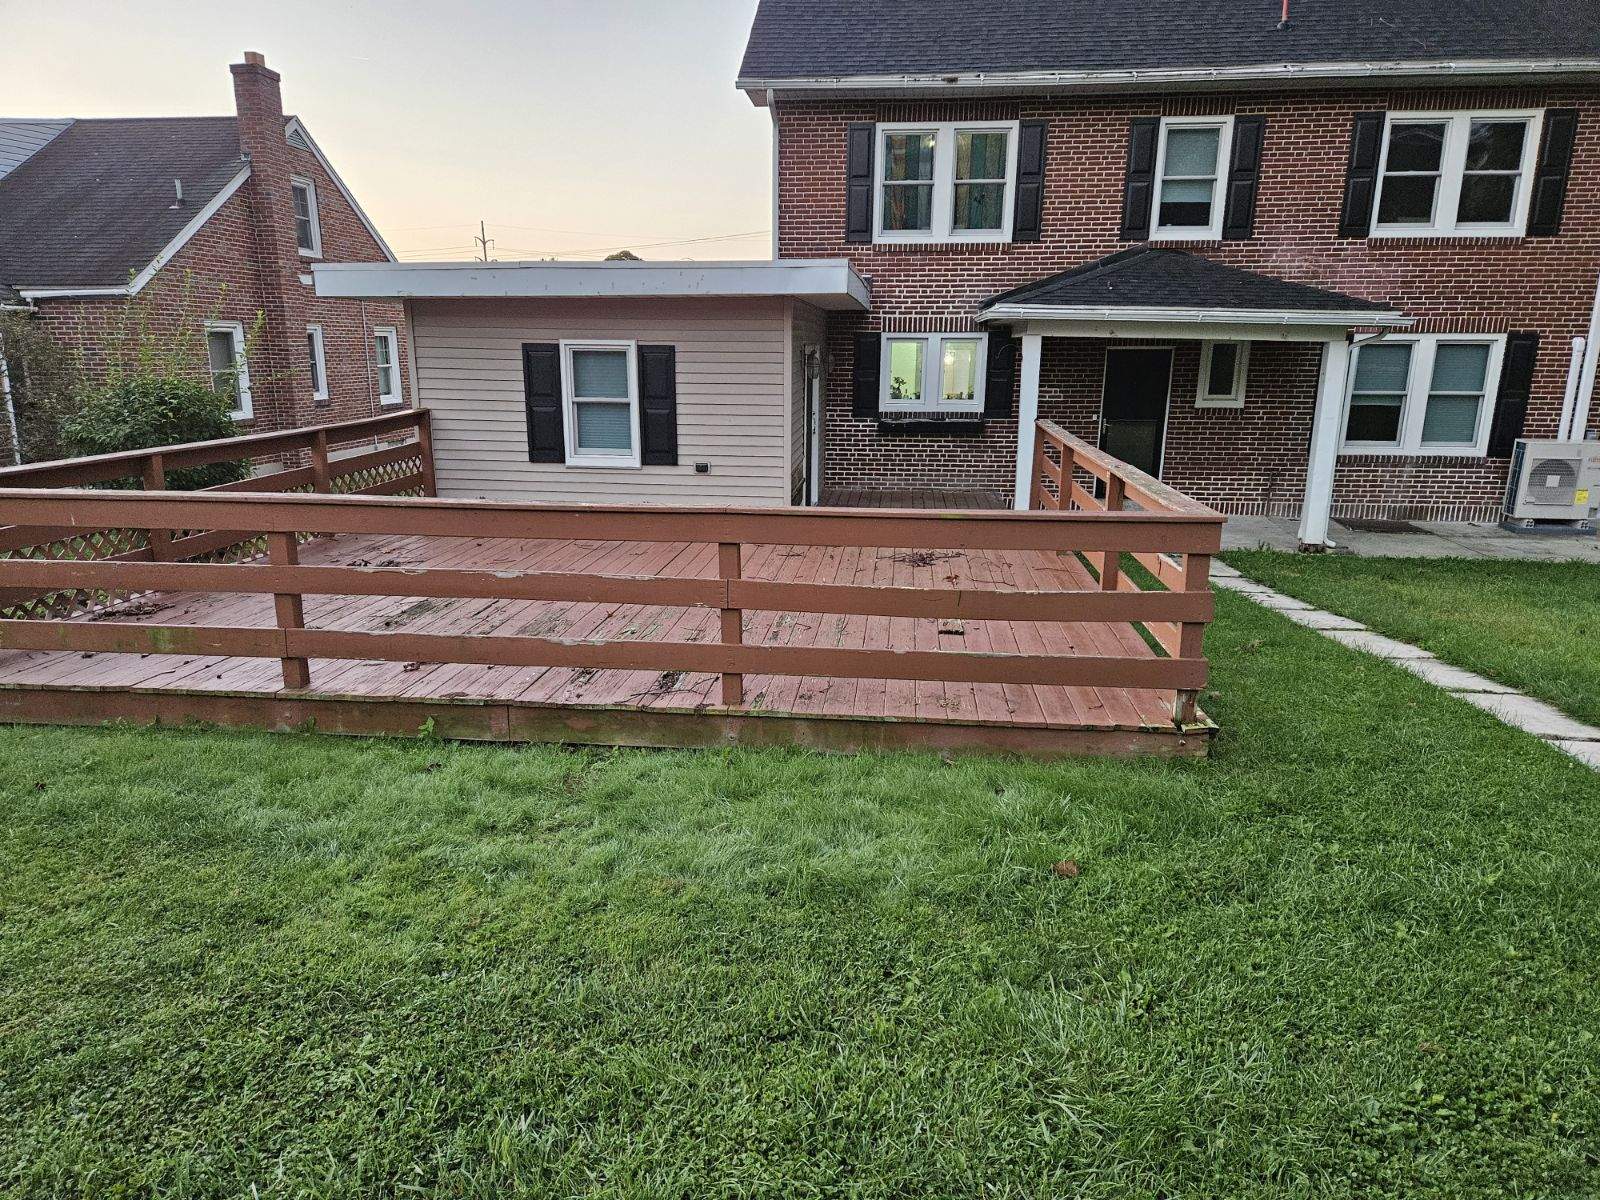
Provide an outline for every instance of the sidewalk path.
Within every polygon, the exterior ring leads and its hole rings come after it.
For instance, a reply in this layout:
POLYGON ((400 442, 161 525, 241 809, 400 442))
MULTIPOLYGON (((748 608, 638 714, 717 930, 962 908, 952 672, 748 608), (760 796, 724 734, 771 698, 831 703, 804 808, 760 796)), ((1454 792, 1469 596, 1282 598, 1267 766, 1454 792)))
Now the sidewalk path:
POLYGON ((1213 561, 1212 580, 1215 585, 1244 596, 1342 644, 1386 660, 1512 726, 1546 742, 1600 772, 1600 728, 1572 719, 1552 706, 1486 678, 1444 663, 1420 648, 1382 636, 1356 621, 1319 609, 1246 578, 1227 564, 1213 561))

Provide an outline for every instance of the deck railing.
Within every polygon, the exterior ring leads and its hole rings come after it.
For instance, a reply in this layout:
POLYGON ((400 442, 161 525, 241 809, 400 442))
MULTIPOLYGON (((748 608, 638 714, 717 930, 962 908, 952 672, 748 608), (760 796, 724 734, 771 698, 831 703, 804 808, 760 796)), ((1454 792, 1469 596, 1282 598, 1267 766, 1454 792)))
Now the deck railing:
MULTIPOLYGON (((1150 475, 1076 437, 1051 420, 1039 420, 1036 428, 1034 468, 1030 488, 1030 509, 1072 514, 1099 513, 1125 519, 1134 513, 1183 517, 1211 523, 1218 536, 1208 550, 1196 547, 1130 547, 1103 551, 1090 559, 1104 593, 1132 592, 1148 595, 1138 580, 1121 569, 1121 553, 1128 553, 1171 595, 1210 595, 1209 576, 1211 553, 1220 547, 1221 514, 1179 492, 1150 475)), ((1138 622, 1176 661, 1201 656, 1209 612, 1206 619, 1138 622)), ((1182 725, 1195 720, 1198 690, 1182 687, 1176 693, 1175 718, 1182 725)))
MULTIPOLYGON (((345 495, 435 494, 430 420, 427 410, 405 411, 320 426, 11 467, 0 469, 0 488, 65 489, 98 485, 161 492, 171 472, 227 462, 268 465, 271 460, 303 460, 302 465, 277 469, 202 490, 208 493, 323 493, 345 495), (369 441, 377 448, 363 451, 358 444, 369 441)), ((0 507, 0 558, 8 560, 97 560, 147 562, 250 558, 266 552, 260 534, 247 524, 233 529, 205 526, 174 529, 120 525, 86 525, 82 520, 51 526, 22 525, 9 505, 0 507)), ((0 615, 59 615, 102 606, 108 594, 67 590, 50 593, 48 604, 37 591, 0 587, 0 615)))
POLYGON ((747 610, 1022 622, 1173 623, 1203 627, 1213 614, 1210 592, 1004 591, 965 588, 820 584, 743 577, 744 547, 758 545, 1076 552, 1206 554, 1218 548, 1218 522, 1189 513, 939 513, 851 510, 717 509, 550 505, 402 498, 3 490, 0 507, 16 528, 252 529, 267 538, 268 560, 202 563, 120 560, 0 560, 0 587, 38 592, 67 589, 103 592, 176 591, 272 594, 277 627, 208 627, 117 621, 115 609, 94 620, 0 620, 0 649, 279 658, 287 689, 309 687, 311 659, 686 671, 720 675, 722 704, 740 706, 746 674, 1157 689, 1188 696, 1204 685, 1208 667, 1196 641, 1172 657, 891 650, 746 644, 743 617, 747 610), (720 609, 721 642, 573 641, 534 636, 385 633, 307 627, 302 599, 306 594, 576 601, 720 609), (298 563, 299 536, 309 534, 709 543, 718 546, 718 578, 640 577, 556 572, 511 573, 481 569, 312 565, 298 563))

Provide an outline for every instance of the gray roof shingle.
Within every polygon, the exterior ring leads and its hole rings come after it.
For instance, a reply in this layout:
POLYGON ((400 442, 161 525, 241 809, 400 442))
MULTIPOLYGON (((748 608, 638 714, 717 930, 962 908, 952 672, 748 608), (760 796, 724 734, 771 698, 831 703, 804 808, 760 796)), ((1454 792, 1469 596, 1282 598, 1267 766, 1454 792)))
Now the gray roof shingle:
POLYGON ((998 305, 1189 308, 1247 311, 1400 314, 1388 304, 1289 281, 1223 264, 1187 252, 1144 246, 1126 250, 989 298, 981 307, 986 309, 998 305))
POLYGON ((1315 63, 1533 59, 1600 59, 1600 3, 1583 0, 1292 0, 1290 25, 1279 30, 1280 0, 1000 0, 982 5, 966 0, 760 0, 739 78, 741 83, 844 76, 1033 71, 1149 70, 1315 63))
POLYGON ((75 121, 0 180, 0 283, 18 287, 112 287, 126 284, 130 274, 142 269, 245 167, 234 117, 85 119, 75 121), (184 202, 175 208, 174 178, 183 180, 184 202))

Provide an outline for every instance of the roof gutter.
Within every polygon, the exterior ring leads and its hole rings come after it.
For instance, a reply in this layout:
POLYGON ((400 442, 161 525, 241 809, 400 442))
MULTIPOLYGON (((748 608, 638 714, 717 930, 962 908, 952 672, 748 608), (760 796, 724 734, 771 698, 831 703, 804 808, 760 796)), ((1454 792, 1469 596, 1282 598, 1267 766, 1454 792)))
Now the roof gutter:
POLYGON ((1499 77, 1600 74, 1600 58, 1569 59, 1527 59, 1269 63, 1227 67, 1077 71, 956 72, 739 78, 735 83, 758 106, 766 104, 770 93, 820 91, 968 93, 1007 93, 1102 89, 1124 90, 1226 86, 1241 83, 1310 83, 1341 80, 1454 80, 1499 77))
POLYGON ((1147 323, 1274 325, 1289 327, 1314 326, 1408 328, 1415 324, 1415 319, 1392 311, 1353 311, 1208 309, 1204 308, 1014 304, 1000 303, 981 310, 978 320, 1006 322, 1045 320, 1147 323))

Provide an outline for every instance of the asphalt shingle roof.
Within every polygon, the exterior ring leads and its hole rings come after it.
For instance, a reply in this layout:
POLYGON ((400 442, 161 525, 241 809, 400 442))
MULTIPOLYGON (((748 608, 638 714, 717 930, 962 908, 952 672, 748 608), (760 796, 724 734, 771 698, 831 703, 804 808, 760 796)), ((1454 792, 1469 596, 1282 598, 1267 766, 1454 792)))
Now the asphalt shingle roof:
POLYGON ((118 286, 145 267, 244 166, 234 117, 77 120, 0 180, 0 284, 13 287, 118 286), (174 178, 183 180, 184 202, 175 208, 174 178))
POLYGON ((1399 313, 1388 304, 1284 280, 1209 260, 1183 251, 1138 246, 987 299, 982 308, 998 305, 1193 308, 1257 311, 1399 313))
POLYGON ((740 75, 741 81, 868 75, 1194 68, 1340 62, 1600 58, 1600 3, 1586 0, 1291 0, 1291 23, 1280 30, 1281 0, 997 0, 981 5, 968 0, 760 0, 740 75))

